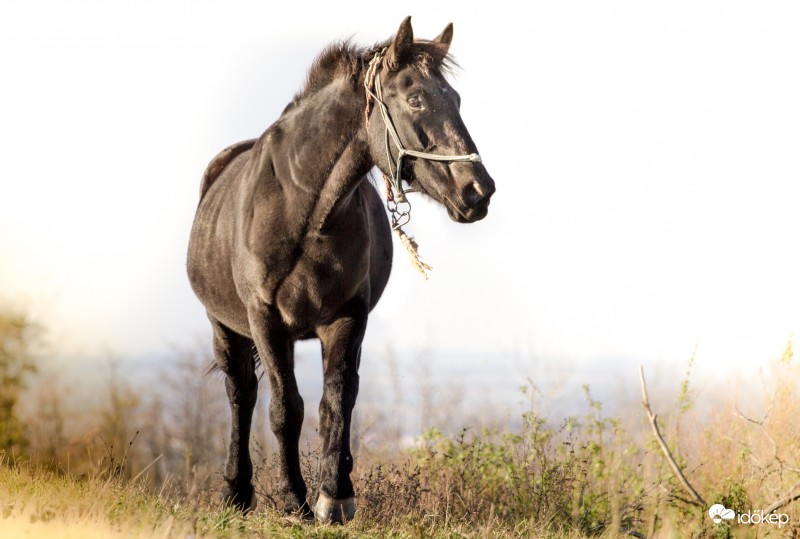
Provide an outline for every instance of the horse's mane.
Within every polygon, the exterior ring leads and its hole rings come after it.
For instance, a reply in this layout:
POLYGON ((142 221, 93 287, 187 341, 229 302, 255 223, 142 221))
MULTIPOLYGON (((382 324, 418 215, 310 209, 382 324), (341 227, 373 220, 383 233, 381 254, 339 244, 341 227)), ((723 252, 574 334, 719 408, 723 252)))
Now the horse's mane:
MULTIPOLYGON (((373 56, 391 43, 391 39, 377 44, 372 47, 359 47, 352 44, 349 39, 333 43, 326 47, 314 61, 308 73, 305 85, 302 90, 295 95, 291 103, 286 107, 285 112, 293 108, 304 99, 325 87, 335 80, 342 78, 348 78, 357 84, 360 74, 365 70, 373 56)), ((410 60, 414 65, 425 73, 436 71, 443 74, 449 74, 458 68, 458 64, 448 52, 448 46, 432 41, 419 40, 414 42, 410 60)))

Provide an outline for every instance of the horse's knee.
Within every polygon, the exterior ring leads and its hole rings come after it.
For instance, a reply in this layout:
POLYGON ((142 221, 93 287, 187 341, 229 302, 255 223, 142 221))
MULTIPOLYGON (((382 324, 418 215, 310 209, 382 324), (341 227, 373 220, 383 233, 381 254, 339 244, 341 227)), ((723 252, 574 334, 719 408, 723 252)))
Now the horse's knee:
POLYGON ((304 402, 300 394, 296 392, 292 394, 285 394, 281 396, 273 395, 269 407, 269 414, 271 427, 274 432, 284 432, 286 429, 299 430, 304 414, 304 402))

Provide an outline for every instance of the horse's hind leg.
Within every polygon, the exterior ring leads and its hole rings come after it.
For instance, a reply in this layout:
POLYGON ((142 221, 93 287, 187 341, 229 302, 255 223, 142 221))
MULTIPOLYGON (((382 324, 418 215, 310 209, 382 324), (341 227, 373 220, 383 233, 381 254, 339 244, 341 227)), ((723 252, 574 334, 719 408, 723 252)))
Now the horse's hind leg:
POLYGON ((329 324, 318 328, 317 332, 322 344, 324 373, 324 384, 323 395, 320 405, 320 433, 323 443, 320 471, 320 483, 319 496, 314 507, 314 513, 317 519, 323 522, 342 522, 352 519, 355 513, 354 492, 350 476, 353 466, 353 460, 350 448, 350 431, 352 412, 357 396, 359 383, 358 368, 360 360, 361 346, 367 324, 367 306, 354 302, 343 315, 329 324))
POLYGON ((253 469, 249 449, 249 441, 253 410, 256 402, 258 381, 255 372, 253 341, 234 332, 214 319, 211 319, 214 335, 214 349, 216 364, 226 374, 225 385, 231 409, 232 422, 230 440, 224 474, 225 483, 222 495, 223 503, 246 512, 256 507, 256 497, 252 482, 253 469))

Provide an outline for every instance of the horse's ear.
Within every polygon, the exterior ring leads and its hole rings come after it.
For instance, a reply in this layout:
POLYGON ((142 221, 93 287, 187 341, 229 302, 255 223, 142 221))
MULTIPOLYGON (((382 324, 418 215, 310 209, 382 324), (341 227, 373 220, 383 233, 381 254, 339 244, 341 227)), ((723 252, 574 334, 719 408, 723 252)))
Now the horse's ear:
POLYGON ((448 49, 453 39, 453 24, 449 23, 446 27, 433 41, 445 45, 448 49))
POLYGON ((397 70, 401 64, 403 60, 407 58, 411 51, 414 39, 410 16, 407 16, 402 22, 397 33, 389 46, 387 53, 387 64, 390 70, 397 70))

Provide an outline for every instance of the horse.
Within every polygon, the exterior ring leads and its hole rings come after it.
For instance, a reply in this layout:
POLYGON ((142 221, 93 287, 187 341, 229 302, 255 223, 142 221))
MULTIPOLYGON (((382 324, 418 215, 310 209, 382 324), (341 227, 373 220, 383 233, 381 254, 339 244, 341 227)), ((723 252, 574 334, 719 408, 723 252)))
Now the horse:
POLYGON ((444 205, 451 219, 462 224, 484 219, 495 187, 461 118, 460 97, 445 77, 455 64, 448 52, 453 35, 452 23, 434 40, 415 40, 409 16, 391 39, 372 47, 357 47, 346 41, 330 44, 316 59, 301 90, 260 138, 239 142, 222 151, 209 164, 201 180, 200 198, 189 241, 187 272, 192 289, 205 308, 213 331, 214 369, 223 372, 232 420, 223 478, 222 503, 247 513, 256 506, 249 438, 258 385, 257 363, 262 365, 270 387, 269 420, 278 445, 280 503, 287 518, 338 524, 353 519, 355 510, 350 441, 351 418, 359 386, 359 365, 368 316, 384 292, 392 267, 392 232, 383 199, 368 178, 375 165, 384 175, 395 218, 407 192, 415 190, 444 205), (318 494, 312 507, 301 471, 298 446, 305 407, 294 376, 294 342, 314 338, 321 342, 324 385, 319 411, 319 434, 322 440, 318 494))

